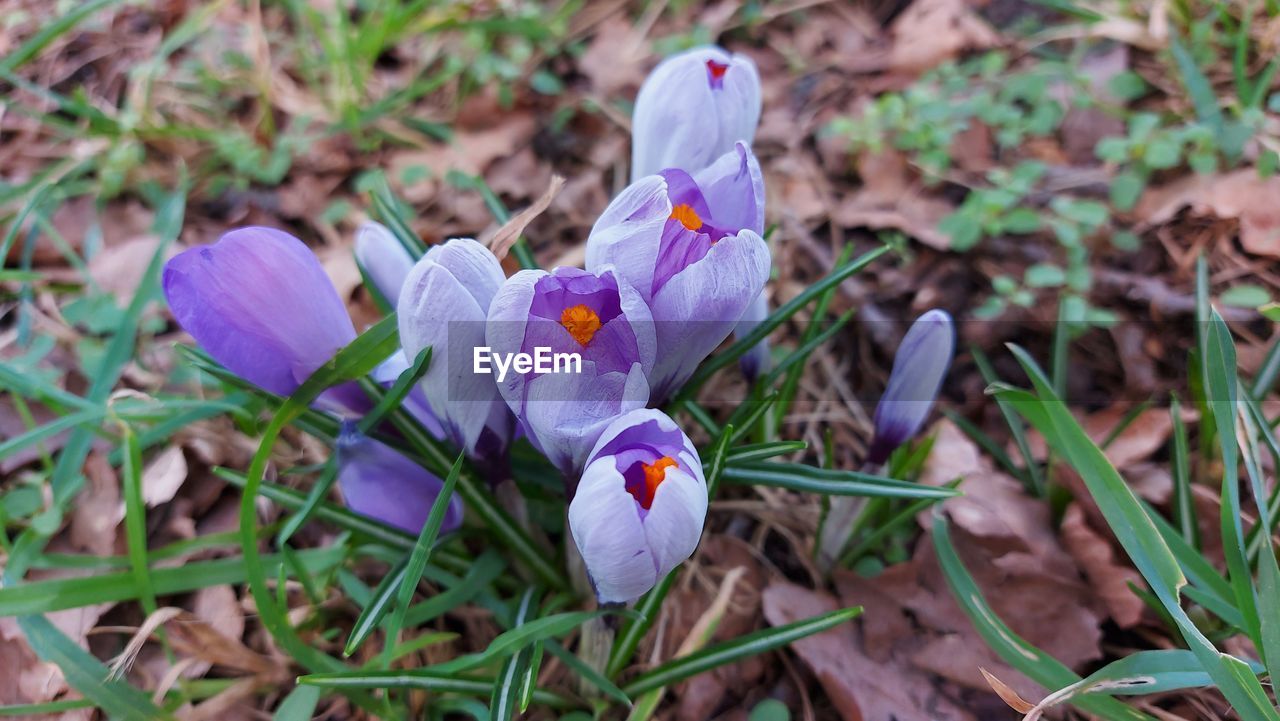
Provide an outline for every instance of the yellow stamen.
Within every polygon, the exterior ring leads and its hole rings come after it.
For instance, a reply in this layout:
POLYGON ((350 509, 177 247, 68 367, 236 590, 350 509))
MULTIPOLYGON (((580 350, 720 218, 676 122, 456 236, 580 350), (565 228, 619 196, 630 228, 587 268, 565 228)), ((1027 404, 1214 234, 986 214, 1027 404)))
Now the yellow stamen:
POLYGON ((673 207, 670 217, 672 219, 678 220, 685 228, 691 231, 697 231, 703 226, 703 222, 695 210, 689 204, 681 204, 673 207))
POLYGON ((596 333, 601 327, 601 320, 595 311, 585 305, 581 304, 566 308, 562 312, 560 323, 577 342, 584 347, 588 345, 596 333))

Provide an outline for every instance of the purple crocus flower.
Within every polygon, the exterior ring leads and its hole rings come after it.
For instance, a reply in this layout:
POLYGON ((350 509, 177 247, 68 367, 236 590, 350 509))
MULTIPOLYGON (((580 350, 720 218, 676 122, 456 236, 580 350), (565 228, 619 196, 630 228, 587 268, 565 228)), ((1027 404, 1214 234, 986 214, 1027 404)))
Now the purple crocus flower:
POLYGON ((753 61, 743 56, 729 53, 717 47, 709 46, 690 50, 666 59, 652 70, 639 91, 633 115, 632 181, 672 168, 694 173, 712 164, 714 160, 732 149, 735 143, 742 142, 749 146, 754 136, 761 112, 761 91, 759 77, 753 61))
POLYGON ((473 373, 473 349, 485 346, 486 320, 492 301, 506 279, 498 259, 485 246, 472 239, 459 238, 431 248, 413 268, 404 283, 398 306, 400 337, 407 354, 414 356, 430 345, 433 349, 432 359, 420 385, 437 417, 442 421, 448 437, 474 459, 502 457, 513 434, 514 419, 491 375, 473 373))
POLYGON ((897 351, 888 383, 874 414, 874 435, 867 459, 868 464, 880 465, 887 461, 893 451, 916 434, 928 416, 953 357, 955 334, 951 317, 944 310, 934 309, 925 313, 914 322, 904 337, 897 351))
POLYGON ((764 188, 759 166, 746 144, 741 143, 694 176, 673 168, 633 183, 612 202, 594 226, 588 239, 586 261, 589 271, 611 265, 649 303, 656 328, 658 360, 650 379, 653 403, 661 403, 690 377, 700 362, 726 338, 762 290, 770 268, 769 250, 760 235, 763 230, 764 188))
MULTIPOLYGON (((392 448, 361 434, 351 422, 343 426, 337 442, 338 482, 347 506, 357 513, 377 519, 415 535, 419 534, 443 487, 441 480, 392 448)), ((464 508, 456 495, 450 498, 441 531, 448 532, 460 528, 464 508)))
MULTIPOLYGON (((307 378, 357 336, 341 299, 314 254, 300 240, 279 230, 262 227, 248 227, 225 233, 216 243, 188 249, 167 262, 162 277, 163 288, 173 316, 210 356, 241 378, 277 395, 289 396, 307 378)), ((369 408, 367 399, 354 384, 325 391, 317 405, 344 414, 358 414, 369 408)))
POLYGON ((611 423, 595 443, 567 514, 570 528, 601 603, 632 602, 693 553, 701 536, 708 504, 708 491, 698 453, 689 439, 668 416, 657 410, 643 409, 628 413, 611 423))
POLYGON ((486 339, 496 363, 501 358, 516 359, 520 353, 527 358, 577 355, 581 367, 568 372, 510 369, 504 374, 499 368, 494 373, 500 391, 534 445, 569 477, 576 477, 588 453, 605 426, 622 413, 645 406, 649 399, 647 375, 653 367, 655 354, 654 330, 650 312, 641 296, 608 267, 595 274, 573 268, 557 268, 552 271, 524 270, 511 277, 494 298, 488 317, 486 339))
POLYGON ((389 229, 377 222, 367 221, 360 226, 356 234, 354 252, 357 262, 370 282, 391 308, 397 307, 403 284, 414 264, 413 259, 405 248, 392 234, 389 229))

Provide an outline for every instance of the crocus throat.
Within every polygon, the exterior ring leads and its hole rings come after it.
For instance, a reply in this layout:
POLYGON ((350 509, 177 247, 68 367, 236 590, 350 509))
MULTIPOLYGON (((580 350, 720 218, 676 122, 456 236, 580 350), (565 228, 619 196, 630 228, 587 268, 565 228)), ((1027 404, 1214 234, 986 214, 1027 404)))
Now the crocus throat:
POLYGON ((596 333, 601 327, 601 321, 597 313, 586 305, 580 304, 563 309, 561 316, 560 323, 573 338, 581 345, 585 347, 589 344, 596 333))
POLYGON ((714 60, 708 59, 706 63, 708 71, 710 83, 712 87, 718 89, 723 87, 723 79, 729 66, 726 64, 720 63, 714 60))
POLYGON ((643 475, 643 484, 628 484, 627 490, 645 510, 650 510, 658 488, 665 479, 666 469, 672 467, 679 467, 677 461, 668 456, 664 456, 655 460, 652 464, 639 462, 643 475))
POLYGON ((673 207, 670 218, 679 221, 687 230, 694 231, 700 230, 704 223, 695 210, 689 204, 680 204, 673 207))

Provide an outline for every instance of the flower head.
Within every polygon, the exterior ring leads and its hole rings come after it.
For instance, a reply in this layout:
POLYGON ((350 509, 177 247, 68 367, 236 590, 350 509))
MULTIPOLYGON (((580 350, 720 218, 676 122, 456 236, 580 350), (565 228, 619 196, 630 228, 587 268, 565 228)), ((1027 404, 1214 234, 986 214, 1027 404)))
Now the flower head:
POLYGON ((357 230, 354 251, 357 262, 376 291, 393 310, 397 306, 403 284, 414 264, 413 259, 403 245, 391 234, 390 230, 380 223, 369 221, 362 224, 357 230))
POLYGON ((655 67, 643 84, 637 97, 633 116, 632 181, 673 167, 693 173, 706 167, 740 141, 750 145, 761 113, 761 93, 759 77, 753 61, 743 56, 728 53, 718 47, 708 46, 690 50, 668 58, 655 67))
POLYGON ((506 278, 497 259, 486 247, 471 239, 459 238, 431 248, 406 277, 397 307, 401 341, 408 355, 414 357, 429 345, 434 353, 420 386, 436 416, 441 420, 449 437, 473 458, 491 457, 503 455, 514 431, 514 420, 492 377, 473 373, 472 350, 485 345, 486 318, 493 300, 506 278))
MULTIPOLYGON (((226 233, 216 243, 188 249, 166 262, 161 283, 174 318, 215 360, 237 375, 262 388, 279 395, 289 395, 316 370, 356 337, 355 329, 338 294, 314 254, 301 241, 283 231, 262 227, 248 227, 226 233)), ((358 412, 363 396, 354 386, 328 390, 322 404, 358 412)))
POLYGON ((568 511, 570 529, 601 602, 629 602, 641 596, 694 551, 701 536, 708 503, 707 488, 700 460, 692 443, 669 417, 657 410, 643 409, 628 413, 609 424, 591 450, 582 477, 568 511))
POLYGON ((580 358, 580 372, 510 373, 498 381, 499 390, 535 445, 560 469, 571 476, 577 473, 593 443, 609 422, 628 410, 644 407, 649 398, 646 374, 653 368, 655 349, 651 315, 642 298, 609 268, 595 274, 572 268, 558 268, 552 271, 525 270, 511 277, 494 298, 488 317, 486 340, 495 356, 535 355, 541 348, 546 355, 573 354, 580 358))
POLYGON ((915 435, 927 418, 951 362, 954 350, 955 334, 951 317, 943 310, 933 309, 919 317, 905 335, 897 351, 888 383, 874 414, 874 435, 867 461, 874 464, 883 464, 895 449, 915 435))
POLYGON ((587 246, 587 270, 612 266, 649 303, 655 323, 659 360, 650 378, 654 403, 664 400, 687 380, 700 362, 726 338, 761 293, 769 271, 769 251, 762 237, 764 220, 764 187, 759 165, 745 144, 741 143, 695 175, 671 168, 633 183, 610 204, 592 229, 587 246))
MULTIPOLYGON (((338 482, 347 505, 354 511, 417 535, 421 530, 443 487, 441 480, 390 447, 360 434, 352 423, 343 424, 337 443, 338 482)), ((457 496, 452 496, 446 513, 441 532, 456 530, 462 523, 463 507, 457 496)))

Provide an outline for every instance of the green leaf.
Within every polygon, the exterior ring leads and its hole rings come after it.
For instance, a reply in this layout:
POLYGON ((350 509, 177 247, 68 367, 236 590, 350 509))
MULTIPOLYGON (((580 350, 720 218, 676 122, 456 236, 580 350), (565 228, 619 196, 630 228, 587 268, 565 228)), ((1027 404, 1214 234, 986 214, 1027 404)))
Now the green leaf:
MULTIPOLYGON (((526 648, 508 658, 503 664, 494 685, 489 704, 491 721, 506 721, 514 715, 521 702, 522 686, 532 661, 532 649, 526 648)), ((514 627, 519 628, 528 620, 533 610, 536 591, 536 587, 528 587, 522 596, 515 615, 514 627)))
MULTIPOLYGON (((351 656, 376 628, 395 603, 400 586, 403 581, 408 562, 408 555, 402 561, 391 569, 381 580, 375 589, 369 602, 365 604, 349 635, 343 651, 344 656, 351 656)), ((393 639, 388 635, 387 647, 393 644, 393 639)))
POLYGON ((273 716, 273 721, 310 721, 313 717, 322 692, 318 687, 310 686, 296 686, 279 706, 273 716))
POLYGON ((1125 70, 1111 77, 1107 82, 1107 86, 1110 93, 1123 103, 1137 99, 1148 93, 1150 88, 1141 76, 1130 70, 1125 70))
POLYGON ((1166 169, 1175 167, 1179 165, 1182 153, 1182 143, 1180 139, 1171 133, 1161 133, 1152 138, 1145 148, 1143 154, 1143 162, 1152 169, 1166 169))
POLYGON ((465 458, 460 452, 444 482, 443 487, 433 504, 415 545, 410 554, 404 576, 398 586, 397 603, 389 618, 386 631, 388 639, 397 638, 417 587, 431 556, 432 550, 442 525, 460 475, 465 458))
POLYGON ((963 252, 975 247, 982 237, 982 224, 971 214, 960 210, 943 218, 938 225, 938 230, 950 237, 952 250, 963 252))
POLYGON ((1182 83, 1193 103, 1198 118, 1213 129, 1216 135, 1221 138, 1224 128, 1223 118, 1217 96, 1205 74, 1201 70, 1176 33, 1169 35, 1170 50, 1175 60, 1182 83))
POLYGON ((698 674, 747 658, 756 656, 834 627, 857 617, 862 611, 862 607, 853 607, 822 614, 811 618, 777 627, 764 629, 704 649, 661 665, 641 675, 623 687, 623 691, 633 698, 658 688, 671 685, 698 674))
POLYGON ((739 484, 778 487, 800 492, 824 495, 880 497, 917 499, 921 498, 940 499, 959 495, 956 491, 913 483, 854 471, 815 468, 801 464, 769 462, 727 466, 723 475, 724 481, 739 484))
POLYGON ((1066 275, 1060 267, 1051 263, 1038 263, 1027 268, 1025 274, 1024 281, 1027 286, 1037 288, 1058 287, 1064 284, 1066 280, 1066 275))
POLYGON ((424 669, 433 673, 455 673, 474 668, 511 655, 534 643, 565 634, 587 621, 602 615, 615 614, 634 616, 634 612, 617 609, 603 609, 594 611, 567 612, 538 618, 504 632, 494 639, 483 652, 468 654, 424 669))
MULTIPOLYGON (((1054 689, 1066 687, 1079 682, 1081 678, 1063 664, 1021 638, 996 615, 960 559, 951 540, 947 521, 940 513, 933 518, 932 537, 942 570, 953 595, 979 634, 993 651, 1014 668, 1046 688, 1054 689)), ((1112 699, 1102 698, 1079 698, 1072 703, 1084 710, 1112 721, 1154 721, 1151 717, 1112 699)))
POLYGON ((1113 204, 1120 210, 1131 210, 1136 204, 1146 186, 1146 179, 1140 174, 1134 171, 1124 171, 1114 176, 1110 189, 1110 198, 1113 204))
MULTIPOLYGON (((492 678, 464 676, 452 673, 438 673, 423 669, 341 673, 339 674, 315 674, 303 676, 298 679, 299 684, 329 688, 358 689, 416 688, 441 693, 455 693, 488 697, 496 680, 492 678)), ((557 709, 579 708, 579 704, 568 698, 539 688, 532 693, 533 702, 557 709)))
POLYGON ((1271 302, 1271 297, 1268 291, 1261 286, 1250 284, 1242 284, 1231 287, 1219 296, 1219 301, 1225 305, 1244 308, 1257 308, 1271 302))
POLYGON ((362 434, 368 434, 381 422, 388 412, 400 406, 404 399, 429 368, 433 349, 429 346, 420 351, 411 366, 399 375, 392 387, 380 398, 375 406, 360 419, 358 426, 362 434))

